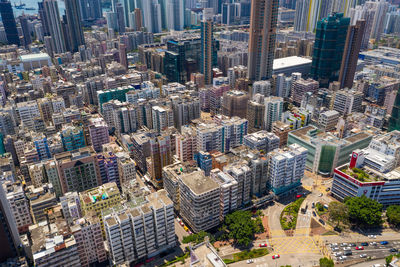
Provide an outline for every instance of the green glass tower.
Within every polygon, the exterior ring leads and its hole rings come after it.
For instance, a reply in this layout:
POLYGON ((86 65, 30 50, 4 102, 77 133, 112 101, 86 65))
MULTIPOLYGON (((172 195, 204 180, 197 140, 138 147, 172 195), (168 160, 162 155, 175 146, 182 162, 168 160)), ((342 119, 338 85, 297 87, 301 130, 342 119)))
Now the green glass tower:
POLYGON ((399 130, 400 130, 400 88, 399 88, 392 111, 392 112, 391 116, 389 120, 389 124, 388 131, 399 130))
POLYGON ((329 83, 338 80, 346 38, 348 27, 351 19, 343 17, 343 13, 333 13, 328 17, 323 19, 317 23, 317 26, 315 40, 311 71, 311 76, 320 83, 320 87, 328 87, 329 83))

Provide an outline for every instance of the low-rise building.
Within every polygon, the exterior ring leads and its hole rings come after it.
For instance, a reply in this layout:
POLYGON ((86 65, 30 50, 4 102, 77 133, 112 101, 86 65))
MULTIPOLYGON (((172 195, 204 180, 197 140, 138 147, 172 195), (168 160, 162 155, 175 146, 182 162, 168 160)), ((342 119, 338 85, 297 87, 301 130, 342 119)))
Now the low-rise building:
POLYGON ((29 202, 31 209, 31 213, 35 223, 39 223, 44 220, 46 220, 45 211, 46 209, 51 207, 57 204, 57 199, 55 193, 53 189, 52 184, 43 184, 41 187, 35 188, 31 186, 26 187, 25 192, 26 195, 29 200, 29 202))
POLYGON ((244 138, 243 144, 250 148, 251 149, 261 150, 265 153, 267 153, 279 147, 280 141, 278 136, 277 136, 273 133, 268 132, 264 130, 263 130, 247 135, 244 138))

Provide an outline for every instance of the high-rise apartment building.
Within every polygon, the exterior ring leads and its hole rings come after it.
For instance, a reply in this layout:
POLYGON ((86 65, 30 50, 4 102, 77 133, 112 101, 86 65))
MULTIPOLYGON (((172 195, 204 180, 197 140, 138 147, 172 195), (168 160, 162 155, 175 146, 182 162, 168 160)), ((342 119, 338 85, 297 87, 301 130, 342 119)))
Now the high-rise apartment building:
POLYGON ((81 126, 65 125, 60 133, 61 140, 65 151, 72 151, 86 146, 86 143, 83 129, 81 126))
POLYGON ((319 88, 319 82, 309 78, 310 79, 305 80, 301 78, 300 78, 293 83, 292 88, 292 95, 293 103, 297 105, 301 105, 302 99, 305 93, 310 92, 313 94, 317 92, 319 88))
POLYGON ((307 149, 297 144, 292 144, 286 149, 275 150, 267 155, 268 159, 268 184, 272 191, 276 194, 281 194, 288 191, 293 189, 301 184, 301 179, 303 176, 306 165, 307 153, 307 149))
POLYGON ((265 109, 264 124, 264 129, 268 131, 271 131, 272 127, 272 123, 275 121, 279 121, 282 119, 283 105, 283 98, 279 97, 275 97, 271 96, 272 97, 266 97, 264 100, 265 109))
POLYGON ((252 0, 251 8, 250 27, 249 52, 248 53, 248 76, 250 80, 255 81, 268 79, 272 77, 272 72, 275 49, 276 31, 279 1, 275 0, 252 0))
POLYGON ((102 146, 110 142, 108 127, 105 121, 102 117, 96 117, 98 118, 93 118, 89 119, 89 127, 88 125, 91 142, 91 143, 95 151, 98 152, 102 151, 102 146))
POLYGON ((201 22, 201 51, 200 70, 204 77, 205 84, 211 84, 213 79, 212 66, 213 68, 213 53, 214 49, 213 24, 212 20, 205 20, 201 22))
POLYGON ((82 26, 82 18, 81 9, 79 5, 79 0, 65 0, 65 10, 67 22, 69 40, 68 41, 70 45, 71 52, 77 52, 79 47, 80 46, 85 44, 84 36, 82 26))
POLYGON ((203 230, 207 230, 217 226, 220 222, 220 191, 218 183, 211 178, 204 175, 203 171, 196 171, 181 176, 178 182, 180 190, 180 214, 182 218, 190 227, 195 233, 203 230))
POLYGON ((249 127, 249 132, 254 132, 262 129, 264 125, 264 119, 265 107, 264 103, 260 103, 256 101, 250 100, 249 100, 247 104, 247 113, 246 117, 248 121, 249 127))
POLYGON ((177 135, 175 140, 176 142, 175 146, 176 154, 180 161, 185 162, 190 161, 194 159, 194 155, 197 151, 196 136, 195 130, 193 128, 186 126, 188 127, 183 127, 181 130, 181 134, 177 135))
POLYGON ((24 233, 28 231, 29 226, 33 224, 33 222, 30 211, 30 207, 28 199, 25 195, 24 190, 22 184, 18 183, 13 184, 9 181, 4 181, 2 184, 3 189, 11 211, 12 213, 19 233, 24 233))
POLYGON ((335 130, 337 126, 337 124, 339 120, 340 114, 338 111, 334 110, 331 110, 321 113, 318 119, 318 124, 321 128, 322 130, 326 132, 335 130))
POLYGON ((89 213, 85 216, 77 220, 70 226, 70 230, 72 234, 77 242, 78 252, 80 260, 80 264, 83 266, 89 266, 92 264, 99 262, 104 262, 107 260, 107 256, 102 236, 100 220, 94 213, 89 213))
POLYGON ((83 216, 90 215, 94 212, 99 219, 103 233, 103 237, 105 237, 104 226, 104 211, 116 206, 120 205, 121 201, 121 197, 119 189, 115 183, 107 183, 100 186, 87 190, 83 192, 79 193, 80 200, 81 210, 83 216))
POLYGON ((359 54, 365 30, 365 20, 358 20, 355 25, 350 25, 348 29, 342 60, 339 76, 340 88, 352 88, 353 84, 354 76, 356 70, 358 59, 358 54, 359 54))
POLYGON ((333 109, 337 111, 342 115, 349 114, 355 112, 361 112, 362 108, 362 102, 364 97, 363 93, 358 91, 354 89, 344 89, 339 91, 335 92, 333 101, 333 109))
POLYGON ((246 117, 247 109, 247 103, 249 99, 249 95, 245 92, 243 91, 233 90, 231 91, 225 92, 222 99, 222 114, 230 117, 237 116, 241 118, 245 118, 246 117))
POLYGON ((187 125, 193 120, 200 118, 200 101, 197 97, 185 96, 171 96, 172 103, 172 107, 174 118, 174 124, 176 129, 180 130, 182 126, 187 125))
POLYGON ((149 143, 150 149, 150 156, 146 160, 148 168, 149 173, 153 183, 157 188, 162 188, 162 168, 172 163, 172 156, 171 147, 175 144, 171 144, 171 140, 170 135, 164 134, 150 139, 149 143))
POLYGON ((55 155, 55 159, 62 191, 63 193, 75 191, 81 192, 97 186, 101 185, 101 177, 96 155, 92 147, 80 148, 80 149, 73 152, 66 152, 55 155))
POLYGON ((0 3, 0 11, 1 17, 6 35, 7 40, 9 45, 10 44, 15 44, 19 46, 20 45, 20 41, 17 30, 16 23, 12 7, 11 2, 10 2, 6 0, 1 0, 0 3))
POLYGON ((266 130, 263 130, 247 135, 244 138, 244 145, 245 145, 251 149, 261 150, 266 154, 278 148, 279 148, 280 141, 278 136, 277 136, 273 133, 265 131, 266 130))
POLYGON ((319 21, 317 25, 311 70, 311 76, 320 83, 321 86, 327 88, 330 82, 338 80, 341 63, 346 40, 347 30, 350 22, 350 18, 345 18, 342 13, 335 13, 319 21))
POLYGON ((292 130, 290 127, 290 125, 280 121, 276 121, 272 123, 272 133, 274 133, 279 138, 280 142, 279 147, 281 147, 286 146, 288 138, 288 133, 292 130))
POLYGON ((173 205, 165 190, 160 190, 147 196, 145 201, 134 207, 126 208, 122 208, 121 212, 111 210, 111 213, 105 217, 104 222, 106 237, 109 245, 110 259, 112 264, 117 265, 126 262, 130 263, 148 257, 153 257, 164 251, 172 248, 176 246, 173 205))

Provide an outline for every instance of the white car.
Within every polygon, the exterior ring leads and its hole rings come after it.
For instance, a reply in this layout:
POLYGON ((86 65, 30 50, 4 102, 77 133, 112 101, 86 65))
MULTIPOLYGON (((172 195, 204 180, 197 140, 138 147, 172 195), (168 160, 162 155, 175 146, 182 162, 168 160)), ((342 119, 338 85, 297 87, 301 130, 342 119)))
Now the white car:
POLYGON ((337 257, 342 255, 342 252, 337 252, 333 253, 334 256, 337 257))
POLYGON ((248 259, 247 262, 247 264, 250 264, 254 262, 253 259, 248 259))
POLYGON ((321 193, 320 192, 319 197, 322 197, 324 195, 321 193))
POLYGON ((341 245, 341 247, 345 247, 349 245, 346 243, 341 243, 340 247, 341 245))
POLYGON ((338 251, 339 249, 339 247, 332 247, 331 250, 334 251, 338 251))
POLYGON ((361 253, 360 258, 366 258, 367 256, 367 254, 362 254, 361 253))
POLYGON ((347 256, 342 256, 337 259, 341 261, 348 259, 347 258, 347 256))
POLYGON ((351 247, 346 247, 342 250, 351 250, 351 247))
POLYGON ((330 244, 330 247, 334 247, 338 246, 338 243, 334 243, 330 244))
POLYGON ((376 235, 368 235, 368 237, 372 239, 376 239, 376 235))

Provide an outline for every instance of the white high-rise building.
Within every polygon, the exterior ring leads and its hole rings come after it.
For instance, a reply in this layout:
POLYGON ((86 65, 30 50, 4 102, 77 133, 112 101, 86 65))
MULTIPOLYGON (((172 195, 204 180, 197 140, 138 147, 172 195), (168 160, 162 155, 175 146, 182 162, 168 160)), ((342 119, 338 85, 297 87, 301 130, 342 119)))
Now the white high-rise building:
POLYGON ((184 26, 184 0, 166 0, 166 10, 167 28, 170 30, 175 30, 179 31, 183 30, 184 26))
POLYGON ((265 130, 270 131, 272 130, 272 123, 275 121, 279 121, 282 119, 283 105, 283 98, 279 97, 266 97, 264 100, 265 107, 264 126, 265 130))
POLYGON ((292 144, 286 149, 281 149, 270 152, 267 156, 268 160, 268 182, 272 190, 276 194, 280 194, 300 185, 300 181, 304 174, 306 164, 307 154, 307 149, 297 144, 292 144))
POLYGON ((252 94, 250 95, 254 96, 256 94, 260 94, 266 97, 270 96, 271 95, 272 87, 270 82, 268 81, 257 81, 253 83, 252 90, 252 94))
POLYGON ((142 204, 133 208, 127 208, 113 212, 109 215, 105 216, 104 221, 106 236, 109 246, 110 258, 113 264, 116 265, 126 262, 131 262, 148 257, 153 257, 164 251, 176 246, 173 205, 165 190, 160 190, 145 197, 146 201, 142 204))
POLYGON ((18 114, 24 126, 28 128, 29 129, 33 129, 34 127, 34 119, 40 117, 40 112, 36 101, 29 101, 27 102, 23 102, 17 103, 17 108, 18 114))

